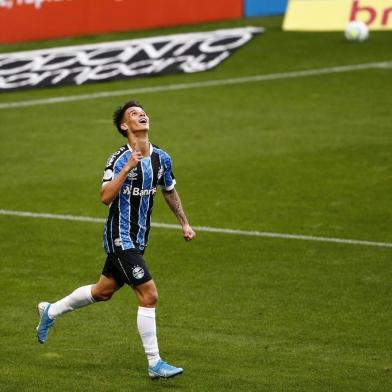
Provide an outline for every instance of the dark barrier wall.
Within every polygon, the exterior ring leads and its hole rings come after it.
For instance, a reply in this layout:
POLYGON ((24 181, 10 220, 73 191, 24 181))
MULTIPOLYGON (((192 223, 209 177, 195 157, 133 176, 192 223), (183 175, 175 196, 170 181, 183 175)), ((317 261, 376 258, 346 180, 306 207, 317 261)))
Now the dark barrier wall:
POLYGON ((288 1, 289 0, 244 0, 244 16, 248 17, 268 15, 281 15, 285 13, 288 1))
POLYGON ((6 43, 91 34, 142 29, 195 23, 218 20, 241 18, 243 14, 243 0, 144 0, 140 1, 130 0, 0 0, 0 43, 6 43))

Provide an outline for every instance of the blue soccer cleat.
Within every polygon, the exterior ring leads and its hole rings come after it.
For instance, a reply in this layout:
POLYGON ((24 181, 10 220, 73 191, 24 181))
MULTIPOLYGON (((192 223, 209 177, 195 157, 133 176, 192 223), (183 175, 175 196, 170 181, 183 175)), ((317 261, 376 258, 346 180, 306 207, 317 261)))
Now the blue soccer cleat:
POLYGON ((49 328, 53 326, 55 320, 49 318, 48 313, 51 304, 47 302, 40 302, 37 307, 40 319, 39 323, 36 329, 37 330, 37 334, 38 342, 42 344, 44 344, 47 339, 49 328))
POLYGON ((172 378, 183 373, 183 369, 172 366, 162 360, 159 360, 157 364, 155 366, 151 367, 148 368, 148 373, 150 378, 153 379, 163 378, 165 379, 172 378))

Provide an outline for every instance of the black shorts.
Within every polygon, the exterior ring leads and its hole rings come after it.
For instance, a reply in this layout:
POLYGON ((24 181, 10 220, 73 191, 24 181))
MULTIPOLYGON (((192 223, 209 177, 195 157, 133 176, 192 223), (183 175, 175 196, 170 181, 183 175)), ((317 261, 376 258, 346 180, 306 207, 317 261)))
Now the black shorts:
POLYGON ((102 275, 114 278, 121 288, 125 283, 131 286, 136 286, 147 282, 152 279, 145 262, 140 251, 135 249, 126 250, 114 253, 109 253, 102 271, 102 275))

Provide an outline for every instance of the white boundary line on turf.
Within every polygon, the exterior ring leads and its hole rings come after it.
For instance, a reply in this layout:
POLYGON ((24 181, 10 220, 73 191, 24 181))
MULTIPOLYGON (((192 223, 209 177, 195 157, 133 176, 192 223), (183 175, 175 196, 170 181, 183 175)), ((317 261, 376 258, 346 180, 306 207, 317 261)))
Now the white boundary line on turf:
MULTIPOLYGON (((287 239, 302 240, 324 242, 336 243, 377 247, 392 248, 392 243, 361 240, 334 238, 313 236, 279 233, 254 231, 250 231, 231 229, 220 228, 201 226, 194 226, 195 231, 236 235, 243 236, 263 237, 287 239)), ((24 211, 17 211, 0 209, 0 215, 16 216, 34 218, 53 219, 60 220, 77 221, 99 223, 104 223, 106 219, 86 216, 63 215, 59 214, 39 213, 24 211)), ((152 223, 152 227, 171 229, 181 229, 178 225, 174 224, 158 223, 152 223)))
POLYGON ((276 80, 331 74, 378 68, 392 68, 392 61, 385 61, 383 62, 376 62, 324 68, 268 74, 234 78, 220 79, 196 82, 172 84, 138 88, 113 91, 108 91, 86 94, 63 96, 41 99, 30 100, 0 103, 0 109, 7 109, 59 103, 79 101, 129 95, 144 94, 172 91, 221 86, 276 80))

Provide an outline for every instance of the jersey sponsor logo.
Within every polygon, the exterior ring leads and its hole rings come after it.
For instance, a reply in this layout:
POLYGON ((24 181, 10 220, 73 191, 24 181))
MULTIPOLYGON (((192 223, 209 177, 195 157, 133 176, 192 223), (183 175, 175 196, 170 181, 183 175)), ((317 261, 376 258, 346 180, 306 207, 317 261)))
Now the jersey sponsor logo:
POLYGON ((132 195, 135 196, 147 196, 154 195, 156 192, 156 187, 149 189, 142 189, 135 187, 134 187, 132 191, 132 195))
POLYGON ((160 179, 163 175, 163 167, 159 167, 159 169, 157 175, 157 180, 159 181, 160 179))
POLYGON ((136 279, 140 279, 144 277, 145 271, 139 266, 135 266, 132 271, 133 277, 136 279))
POLYGON ((119 150, 109 157, 108 161, 107 159, 106 167, 110 167, 118 156, 125 150, 125 147, 121 147, 119 150))
POLYGON ((136 167, 130 171, 128 175, 128 179, 130 179, 132 181, 136 180, 138 175, 137 171, 137 167, 136 167))
POLYGON ((122 193, 129 196, 129 195, 136 196, 147 196, 154 195, 156 192, 156 187, 155 187, 148 189, 141 189, 137 187, 133 187, 130 185, 128 185, 124 187, 122 193))

